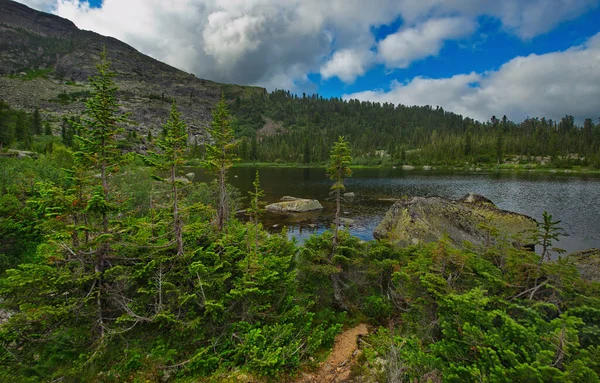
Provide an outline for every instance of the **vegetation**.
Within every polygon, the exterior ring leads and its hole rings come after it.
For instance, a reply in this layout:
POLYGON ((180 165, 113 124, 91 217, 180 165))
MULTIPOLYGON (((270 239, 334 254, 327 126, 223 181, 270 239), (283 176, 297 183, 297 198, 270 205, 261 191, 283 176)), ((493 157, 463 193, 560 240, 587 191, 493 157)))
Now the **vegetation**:
POLYGON ((230 213, 226 187, 226 174, 237 158, 235 152, 238 144, 234 137, 234 132, 230 125, 231 121, 224 94, 215 108, 213 115, 213 120, 208 132, 214 142, 206 145, 206 159, 203 165, 209 170, 216 173, 219 187, 218 192, 218 200, 216 224, 218 229, 222 231, 230 213))
MULTIPOLYGON (((343 180, 352 174, 350 167, 352 159, 350 155, 350 150, 347 143, 341 135, 331 150, 330 162, 326 171, 329 177, 334 183, 331 189, 336 202, 336 207, 335 218, 333 228, 332 245, 331 253, 328 258, 328 262, 335 265, 334 260, 336 260, 339 237, 340 218, 342 197, 341 192, 345 190, 343 180)), ((330 276, 332 283, 335 300, 337 305, 342 309, 347 310, 347 306, 345 305, 338 273, 334 271, 330 276)))
POLYGON ((351 145, 355 164, 368 165, 440 165, 463 166, 467 163, 473 165, 494 166, 511 163, 560 167, 585 166, 600 168, 600 125, 587 118, 581 126, 576 126, 572 116, 566 116, 559 121, 543 118, 528 118, 520 123, 492 116, 489 121, 479 121, 447 111, 440 107, 395 105, 335 98, 325 99, 317 95, 295 95, 280 89, 268 94, 255 94, 237 98, 231 105, 234 128, 241 139, 239 156, 245 161, 324 164, 328 160, 329 150, 338 136, 343 135, 351 145), (277 134, 261 131, 267 119, 280 123, 281 130, 277 134), (252 154, 249 149, 253 140, 259 141, 256 153, 252 154))
MULTIPOLYGON (((270 234, 260 224, 263 194, 258 173, 253 184, 248 223, 231 217, 231 206, 236 202, 224 181, 227 171, 236 158, 236 143, 230 119, 224 98, 216 105, 205 165, 218 179, 217 186, 186 182, 181 174, 187 143, 186 127, 175 104, 152 151, 141 160, 119 148, 126 116, 121 115, 109 63, 104 56, 91 83, 93 90, 82 117, 63 121, 60 138, 46 135, 30 141, 39 158, 0 157, 0 341, 0 380, 13 382, 282 381, 293 379, 300 369, 317 366, 343 327, 366 321, 372 329, 353 372, 367 382, 478 382, 482 381, 557 382, 600 382, 600 284, 584 281, 566 260, 543 262, 543 257, 499 240, 482 249, 466 244, 463 250, 452 248, 447 240, 399 249, 383 241, 363 242, 338 227, 344 179, 351 175, 350 143, 340 136, 331 146, 328 168, 338 212, 333 230, 310 238, 300 247, 285 234, 270 234), (40 150, 43 139, 52 142, 52 150, 40 150)), ((0 135, 27 126, 32 117, 0 104, 0 135)), ((561 230, 547 213, 535 236, 547 254, 561 230)), ((460 144, 459 156, 476 151, 486 125, 473 125, 471 139, 460 144)), ((296 148, 304 158, 323 158, 318 149, 296 148)), ((508 121, 502 148, 512 140, 508 121)), ((269 142, 275 143, 276 137, 261 142, 263 156, 269 142)), ((353 145, 364 156, 365 148, 359 139, 353 145)), ((2 143, 14 145, 16 139, 8 134, 2 143)), ((16 144, 25 146, 27 135, 22 135, 16 144)), ((318 123, 327 115, 312 115, 318 123)), ((440 145, 437 133, 433 145, 440 145)))

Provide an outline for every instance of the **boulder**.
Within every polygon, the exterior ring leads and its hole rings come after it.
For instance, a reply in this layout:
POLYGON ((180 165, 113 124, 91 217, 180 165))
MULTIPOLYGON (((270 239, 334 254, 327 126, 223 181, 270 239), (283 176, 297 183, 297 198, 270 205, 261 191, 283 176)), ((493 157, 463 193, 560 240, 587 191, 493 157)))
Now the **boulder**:
POLYGON ((575 266, 578 270, 582 278, 583 279, 590 282, 600 282, 600 249, 590 249, 581 251, 570 254, 565 257, 566 261, 575 266))
POLYGON ((301 198, 289 196, 284 196, 279 200, 282 201, 293 201, 300 200, 301 198))
POLYGON ((410 165, 402 165, 402 170, 415 170, 415 167, 410 165))
POLYGON ((348 200, 354 200, 356 196, 354 192, 347 192, 343 194, 343 197, 348 200))
POLYGON ((178 182, 182 183, 183 184, 189 184, 191 182, 188 178, 184 177, 175 177, 175 181, 178 182))
POLYGON ((277 213, 302 212, 305 212, 323 209, 323 207, 318 200, 304 199, 297 198, 290 200, 286 200, 268 205, 265 207, 268 212, 277 213))
POLYGON ((188 180, 192 181, 195 177, 195 173, 191 172, 190 172, 185 175, 185 176, 188 180))
POLYGON ((490 200, 480 195, 469 194, 458 200, 451 200, 439 197, 416 197, 396 201, 386 214, 383 220, 374 230, 373 235, 376 239, 386 239, 396 245, 403 247, 414 244, 434 242, 440 239, 446 233, 454 244, 461 247, 464 241, 468 241, 476 245, 483 245, 487 243, 488 237, 487 231, 480 228, 480 224, 484 223, 495 227, 501 235, 512 239, 514 246, 524 246, 533 249, 533 245, 529 239, 531 232, 537 230, 536 221, 532 218, 518 213, 501 210, 490 200), (521 242, 516 239, 517 235, 522 237, 521 242))

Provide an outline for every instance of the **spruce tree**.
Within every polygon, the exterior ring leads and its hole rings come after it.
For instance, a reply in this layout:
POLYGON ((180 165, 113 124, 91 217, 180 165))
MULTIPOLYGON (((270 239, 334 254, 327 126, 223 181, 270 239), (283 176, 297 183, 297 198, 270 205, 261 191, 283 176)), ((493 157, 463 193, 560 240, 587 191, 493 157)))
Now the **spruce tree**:
POLYGON ((8 146, 14 139, 15 131, 11 119, 10 107, 4 102, 0 99, 0 152, 4 146, 8 146))
POLYGON ((27 122, 27 116, 24 111, 20 111, 16 113, 15 128, 15 135, 17 140, 24 144, 25 148, 29 148, 31 140, 31 134, 29 125, 27 122))
POLYGON ((40 113, 38 108, 35 108, 32 118, 31 125, 31 132, 36 135, 41 135, 42 133, 42 122, 40 113))
POLYGON ((97 69, 97 74, 90 78, 90 84, 93 89, 91 97, 86 101, 86 107, 80 122, 77 123, 78 139, 81 149, 75 154, 76 166, 85 167, 99 173, 98 179, 99 185, 95 186, 86 207, 86 212, 92 217, 99 217, 99 222, 90 222, 91 242, 94 248, 96 278, 94 284, 94 292, 96 300, 97 324, 97 330, 100 337, 105 336, 105 303, 107 291, 104 276, 105 272, 112 262, 108 262, 111 252, 110 244, 114 239, 114 234, 110 226, 111 215, 116 212, 118 207, 111 193, 109 182, 111 174, 118 172, 119 166, 123 160, 121 152, 117 145, 117 137, 123 133, 122 125, 127 121, 127 116, 120 112, 120 106, 117 100, 117 93, 118 89, 114 81, 115 73, 110 70, 110 63, 107 58, 106 50, 103 49, 97 69))
POLYGON ((180 256, 184 253, 182 227, 183 229, 183 221, 180 215, 179 198, 179 190, 181 183, 177 178, 178 168, 185 163, 185 152, 188 146, 188 141, 187 128, 185 123, 181 118, 181 114, 177 109, 175 102, 173 100, 169 118, 163 127, 164 135, 156 140, 156 144, 162 152, 156 156, 158 161, 154 162, 150 158, 146 158, 148 162, 158 167, 160 170, 168 172, 168 179, 166 180, 155 174, 154 179, 168 182, 171 187, 171 193, 173 224, 174 239, 177 246, 177 255, 180 256))
MULTIPOLYGON (((345 190, 344 179, 350 177, 352 173, 350 166, 352 159, 349 147, 343 136, 340 136, 333 146, 330 157, 330 161, 328 166, 326 172, 329 177, 335 184, 330 188, 334 194, 336 205, 336 209, 334 225, 334 231, 332 239, 332 250, 329 258, 329 262, 333 262, 336 254, 339 239, 338 234, 340 223, 341 201, 342 197, 341 193, 345 190)), ((338 273, 332 273, 330 277, 333 285, 334 297, 337 305, 344 309, 347 309, 343 299, 343 295, 341 287, 338 273)))
POLYGON ((229 203, 226 188, 226 176, 228 171, 237 159, 236 152, 238 143, 235 139, 233 130, 231 126, 231 119, 223 93, 220 100, 217 104, 213 113, 213 120, 208 130, 213 143, 206 144, 206 157, 203 166, 216 175, 218 184, 217 201, 217 210, 216 225, 219 231, 222 230, 229 216, 229 203))
POLYGON ((255 176, 255 178, 253 182, 254 190, 249 192, 250 200, 249 208, 247 209, 247 213, 250 217, 252 222, 257 226, 259 221, 260 216, 264 213, 263 204, 260 198, 264 196, 264 192, 261 188, 259 174, 257 169, 255 176))

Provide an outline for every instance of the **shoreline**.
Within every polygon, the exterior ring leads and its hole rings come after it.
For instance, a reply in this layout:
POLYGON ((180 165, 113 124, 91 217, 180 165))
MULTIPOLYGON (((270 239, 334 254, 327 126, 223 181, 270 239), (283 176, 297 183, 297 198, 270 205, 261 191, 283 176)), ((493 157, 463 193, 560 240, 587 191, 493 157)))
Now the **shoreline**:
MULTIPOLYGON (((500 166, 486 167, 461 167, 444 165, 436 166, 423 165, 419 166, 413 165, 398 166, 382 165, 350 165, 352 169, 383 169, 402 170, 407 172, 414 171, 428 172, 445 171, 471 173, 509 172, 528 173, 538 173, 568 175, 600 175, 600 169, 596 169, 581 167, 574 167, 570 169, 546 167, 539 167, 528 165, 505 165, 500 166)), ((236 168, 255 167, 292 168, 326 168, 325 164, 278 163, 260 162, 244 162, 232 165, 236 168)), ((189 167, 195 165, 185 165, 189 167)))

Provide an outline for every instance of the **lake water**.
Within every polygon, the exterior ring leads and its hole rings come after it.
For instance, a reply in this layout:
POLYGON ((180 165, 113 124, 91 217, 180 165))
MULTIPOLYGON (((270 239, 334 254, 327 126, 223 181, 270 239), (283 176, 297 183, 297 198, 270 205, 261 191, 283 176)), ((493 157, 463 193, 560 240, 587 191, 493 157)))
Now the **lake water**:
MULTIPOLYGON (((483 195, 491 200, 500 208, 525 214, 540 220, 545 209, 552 215, 554 220, 560 220, 562 226, 569 236, 561 238, 560 243, 554 244, 571 252, 595 247, 600 248, 600 176, 556 173, 514 172, 507 171, 467 173, 463 172, 405 171, 398 169, 355 169, 352 177, 346 181, 346 191, 357 193, 354 201, 342 205, 343 216, 355 220, 356 224, 349 230, 364 241, 372 239, 372 232, 395 199, 405 196, 438 196, 454 199, 459 198, 470 192, 483 195)), ((289 196, 318 199, 324 207, 322 211, 284 216, 267 214, 264 219, 264 225, 272 230, 279 230, 284 226, 288 226, 290 234, 301 241, 316 232, 321 232, 331 226, 335 209, 334 201, 327 201, 332 183, 326 178, 324 168, 282 168, 265 167, 258 168, 265 195, 265 201, 269 203, 278 201, 282 196, 289 196)), ((244 197, 252 187, 256 167, 231 168, 228 181, 241 190, 244 197)), ((191 168, 196 175, 195 181, 208 181, 213 178, 201 169, 191 168)))

